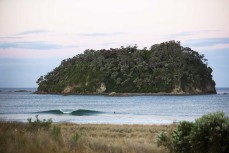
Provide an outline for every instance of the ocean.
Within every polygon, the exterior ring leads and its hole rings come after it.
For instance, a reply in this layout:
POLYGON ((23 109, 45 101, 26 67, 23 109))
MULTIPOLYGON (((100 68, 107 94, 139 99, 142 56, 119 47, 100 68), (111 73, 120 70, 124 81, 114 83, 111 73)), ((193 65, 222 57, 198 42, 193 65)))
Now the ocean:
POLYGON ((201 95, 179 96, 125 96, 115 97, 96 95, 70 95, 66 96, 60 95, 51 95, 32 94, 37 89, 33 88, 22 88, 18 89, 14 88, 0 88, 0 121, 10 121, 27 122, 28 117, 29 118, 35 119, 36 114, 40 120, 52 118, 53 122, 60 122, 94 124, 168 124, 184 120, 193 121, 197 118, 205 114, 218 111, 222 111, 227 115, 229 115, 229 88, 217 88, 217 94, 211 95, 201 95), (19 90, 26 90, 30 92, 15 92, 19 90))

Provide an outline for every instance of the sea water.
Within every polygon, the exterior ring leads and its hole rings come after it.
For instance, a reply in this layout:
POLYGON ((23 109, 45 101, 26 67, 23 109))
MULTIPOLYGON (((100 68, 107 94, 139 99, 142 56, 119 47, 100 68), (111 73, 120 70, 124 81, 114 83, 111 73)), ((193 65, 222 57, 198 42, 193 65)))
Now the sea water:
POLYGON ((47 119, 51 118, 55 122, 85 123, 108 124, 168 124, 184 120, 193 121, 197 118, 205 114, 218 111, 222 111, 227 115, 229 115, 229 88, 221 88, 217 89, 218 94, 208 95, 175 96, 126 96, 115 97, 96 95, 71 95, 65 96, 61 95, 41 94, 32 94, 36 89, 24 89, 30 92, 14 92, 22 89, 9 89, 3 88, 0 91, 0 120, 5 121, 12 121, 27 122, 28 117, 34 119, 37 114, 39 119, 47 119))

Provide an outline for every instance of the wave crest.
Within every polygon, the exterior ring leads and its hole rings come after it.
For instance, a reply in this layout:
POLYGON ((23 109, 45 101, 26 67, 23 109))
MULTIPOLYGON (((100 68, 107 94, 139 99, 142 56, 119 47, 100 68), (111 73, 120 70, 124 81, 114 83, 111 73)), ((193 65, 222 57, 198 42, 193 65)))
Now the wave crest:
POLYGON ((50 110, 37 112, 35 113, 42 114, 51 114, 58 115, 67 114, 77 116, 84 116, 95 115, 103 113, 103 112, 92 110, 79 109, 77 110, 70 110, 58 109, 56 110, 50 110))

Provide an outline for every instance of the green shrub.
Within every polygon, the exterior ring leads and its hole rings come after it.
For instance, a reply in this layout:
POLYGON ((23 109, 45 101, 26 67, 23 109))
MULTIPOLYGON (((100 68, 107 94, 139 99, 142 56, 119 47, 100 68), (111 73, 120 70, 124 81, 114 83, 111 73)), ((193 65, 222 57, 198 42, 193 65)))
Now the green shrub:
POLYGON ((191 148, 197 152, 201 153, 204 152, 218 153, 229 152, 229 117, 227 116, 222 112, 218 112, 216 113, 212 113, 205 115, 202 117, 196 120, 191 132, 190 136, 191 148))
POLYGON ((176 129, 174 131, 172 135, 172 147, 175 152, 180 153, 190 153, 191 148, 189 147, 191 147, 190 142, 190 135, 193 125, 193 123, 185 121, 181 122, 180 122, 176 129))
POLYGON ((156 142, 158 146, 169 146, 167 145, 168 139, 168 137, 166 132, 162 131, 163 132, 158 133, 155 138, 155 142, 156 142))
POLYGON ((165 146, 171 151, 169 152, 184 153, 225 153, 229 152, 229 117, 227 116, 222 112, 215 112, 217 113, 212 113, 205 115, 200 118, 195 120, 196 121, 192 123, 186 121, 180 122, 176 129, 173 132, 171 136, 169 136, 164 133, 160 133, 156 136, 157 144, 164 146, 165 146))

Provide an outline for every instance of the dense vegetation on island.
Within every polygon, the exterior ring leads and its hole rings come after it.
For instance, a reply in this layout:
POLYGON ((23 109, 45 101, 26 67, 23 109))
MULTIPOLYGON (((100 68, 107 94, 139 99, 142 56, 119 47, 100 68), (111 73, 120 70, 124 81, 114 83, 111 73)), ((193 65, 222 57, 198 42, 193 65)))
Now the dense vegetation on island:
POLYGON ((84 94, 107 93, 113 92, 120 93, 165 93, 180 94, 185 93, 189 94, 206 93, 215 93, 215 83, 212 78, 212 69, 207 64, 207 60, 197 52, 187 47, 182 47, 178 41, 168 41, 160 44, 156 44, 147 49, 148 48, 138 49, 137 45, 106 50, 105 49, 99 50, 85 50, 84 53, 62 61, 60 65, 46 75, 41 77, 37 80, 38 86, 38 93, 73 93, 84 94))

